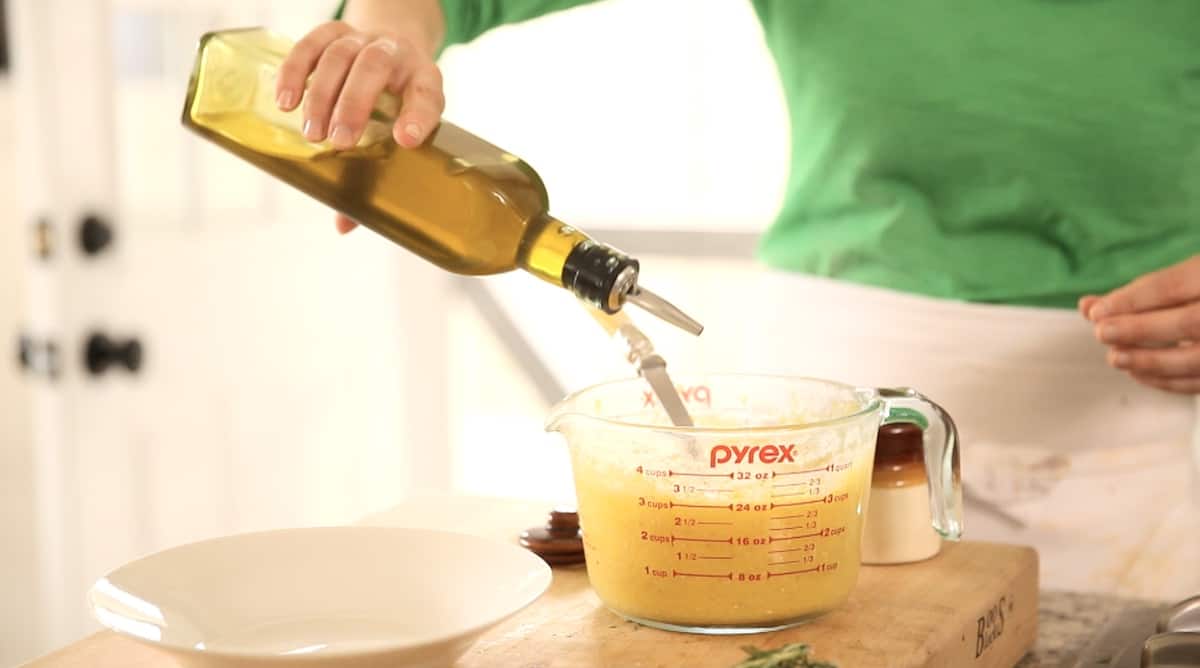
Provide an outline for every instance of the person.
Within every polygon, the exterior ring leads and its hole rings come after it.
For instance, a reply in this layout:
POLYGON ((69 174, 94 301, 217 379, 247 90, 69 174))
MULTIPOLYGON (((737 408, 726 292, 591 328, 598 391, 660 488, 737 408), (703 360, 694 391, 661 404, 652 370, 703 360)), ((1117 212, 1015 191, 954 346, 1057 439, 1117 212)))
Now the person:
MULTIPOLYGON (((1196 446, 1191 446, 1200 381, 1200 246, 1200 41, 1200 4, 1187 0, 1161 2, 1042 0, 1017 3, 831 2, 824 0, 752 0, 786 97, 791 127, 791 165, 782 209, 760 242, 765 302, 801 306, 815 326, 779 321, 789 334, 768 342, 773 369, 865 383, 915 385, 944 404, 961 424, 968 501, 967 537, 1034 544, 1040 552, 1043 586, 1165 597, 1200 591, 1196 446)), ((404 148, 418 145, 435 129, 445 105, 436 57, 448 45, 467 43, 494 27, 585 4, 583 0, 349 0, 340 19, 316 27, 298 42, 278 73, 278 104, 287 111, 302 106, 307 139, 348 148, 358 140, 376 96, 385 89, 402 97, 393 139, 404 148)), ((761 302, 750 304, 759 323, 789 309, 761 310, 761 302)), ((338 230, 353 230, 354 222, 338 215, 338 230)))

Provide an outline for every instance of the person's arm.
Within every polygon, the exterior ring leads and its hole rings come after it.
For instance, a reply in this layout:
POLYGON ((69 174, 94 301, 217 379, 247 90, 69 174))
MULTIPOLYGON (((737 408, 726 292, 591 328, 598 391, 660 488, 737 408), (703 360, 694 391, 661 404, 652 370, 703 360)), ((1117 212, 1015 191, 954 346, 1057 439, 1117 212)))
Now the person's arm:
POLYGON ((445 46, 468 43, 488 31, 499 26, 521 22, 559 11, 594 2, 597 0, 441 0, 445 18, 445 46))
POLYGON ((439 0, 353 0, 343 2, 338 11, 337 17, 353 27, 364 32, 390 32, 408 39, 424 53, 432 57, 437 54, 444 41, 446 25, 442 4, 439 0))
MULTIPOLYGON (((494 27, 532 19, 551 13, 594 2, 598 0, 441 0, 442 14, 442 46, 468 43, 494 27)), ((354 0, 351 4, 356 12, 362 7, 366 8, 362 18, 367 19, 362 25, 371 25, 381 20, 388 20, 386 14, 404 10, 404 0, 383 0, 383 2, 367 0, 354 0)), ((356 24, 358 17, 348 12, 347 1, 343 0, 335 13, 335 18, 356 24)))

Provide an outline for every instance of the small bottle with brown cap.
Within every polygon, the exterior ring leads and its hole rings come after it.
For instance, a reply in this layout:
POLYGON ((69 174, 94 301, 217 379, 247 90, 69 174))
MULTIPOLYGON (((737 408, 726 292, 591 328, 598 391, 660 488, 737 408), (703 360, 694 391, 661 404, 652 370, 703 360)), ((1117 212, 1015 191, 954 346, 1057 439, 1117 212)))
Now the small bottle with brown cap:
POLYGON ((924 463, 923 430, 919 425, 912 423, 893 423, 882 426, 878 432, 871 487, 863 534, 862 564, 895 564, 919 561, 935 556, 940 550, 941 538, 932 527, 928 483, 924 463))

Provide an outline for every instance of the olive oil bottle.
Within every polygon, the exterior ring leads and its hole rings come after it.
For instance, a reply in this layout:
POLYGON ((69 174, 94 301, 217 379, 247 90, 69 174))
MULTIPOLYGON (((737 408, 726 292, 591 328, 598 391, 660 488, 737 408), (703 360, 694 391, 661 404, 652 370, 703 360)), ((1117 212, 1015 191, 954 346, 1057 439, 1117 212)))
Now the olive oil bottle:
POLYGON ((293 46, 289 40, 262 28, 208 32, 201 39, 182 117, 183 124, 209 140, 449 272, 468 275, 496 274, 519 268, 570 291, 589 305, 614 314, 628 301, 697 335, 702 326, 675 307, 638 285, 639 262, 549 215, 547 192, 538 174, 519 158, 444 120, 422 146, 404 150, 392 140, 391 128, 398 111, 398 100, 385 92, 379 99, 362 138, 352 150, 336 151, 327 143, 311 143, 303 137, 301 111, 280 111, 274 100, 276 70, 293 46))

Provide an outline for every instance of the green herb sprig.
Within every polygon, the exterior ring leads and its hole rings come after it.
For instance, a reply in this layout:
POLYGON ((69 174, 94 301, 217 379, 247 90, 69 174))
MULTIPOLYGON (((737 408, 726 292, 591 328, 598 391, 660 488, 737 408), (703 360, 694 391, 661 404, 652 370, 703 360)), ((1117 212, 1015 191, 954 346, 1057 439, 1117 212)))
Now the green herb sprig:
POLYGON ((748 658, 737 664, 732 668, 838 668, 835 664, 813 660, 808 654, 810 646, 800 643, 793 643, 771 650, 762 650, 754 646, 745 646, 741 648, 748 654, 748 658))

